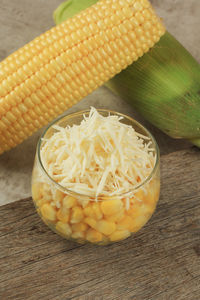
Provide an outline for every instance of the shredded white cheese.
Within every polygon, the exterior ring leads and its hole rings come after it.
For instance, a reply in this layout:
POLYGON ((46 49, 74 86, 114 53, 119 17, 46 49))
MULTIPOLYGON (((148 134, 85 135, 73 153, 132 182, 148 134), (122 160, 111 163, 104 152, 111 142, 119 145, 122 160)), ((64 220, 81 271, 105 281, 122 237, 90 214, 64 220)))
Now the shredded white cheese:
POLYGON ((68 126, 64 128, 57 125, 52 126, 57 130, 49 139, 45 139, 41 151, 41 159, 44 167, 51 178, 65 188, 73 192, 93 197, 119 195, 128 192, 143 182, 150 174, 155 163, 155 153, 149 138, 135 131, 133 127, 127 125, 121 122, 121 117, 114 115, 110 115, 106 117, 100 115, 95 108, 91 108, 88 118, 85 115, 80 125, 68 126))

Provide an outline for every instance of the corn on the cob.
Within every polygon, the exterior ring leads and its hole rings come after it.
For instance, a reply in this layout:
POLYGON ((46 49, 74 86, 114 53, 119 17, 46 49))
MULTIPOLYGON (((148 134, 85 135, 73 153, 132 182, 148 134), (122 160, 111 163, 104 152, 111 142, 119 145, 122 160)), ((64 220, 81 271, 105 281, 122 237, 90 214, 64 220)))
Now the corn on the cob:
MULTIPOLYGON (((138 110, 142 116, 173 138, 184 138, 188 139, 194 144, 200 147, 200 66, 182 45, 172 36, 166 32, 152 50, 144 54, 143 57, 106 83, 106 86, 119 95, 131 104, 138 110)), ((72 0, 71 2, 67 1, 61 4, 54 13, 54 21, 58 24, 92 4, 97 2, 97 0, 85 0, 81 2, 76 0, 72 0)))
POLYGON ((97 3, 37 38, 4 60, 0 65, 0 153, 13 147, 20 143, 40 127, 41 127, 111 78, 136 60, 151 48, 166 31, 147 0, 102 0, 97 3))
POLYGON ((152 50, 147 53, 139 60, 116 76, 105 85, 119 95, 131 104, 142 116, 171 137, 176 138, 182 138, 187 139, 200 148, 200 66, 195 60, 174 37, 167 32, 152 50))

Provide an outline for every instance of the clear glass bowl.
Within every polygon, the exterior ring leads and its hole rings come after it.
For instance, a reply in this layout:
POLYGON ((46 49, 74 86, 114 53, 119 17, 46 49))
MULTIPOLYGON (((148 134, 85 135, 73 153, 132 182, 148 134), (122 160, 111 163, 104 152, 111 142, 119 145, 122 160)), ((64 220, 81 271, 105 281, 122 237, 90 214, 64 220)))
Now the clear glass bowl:
POLYGON ((160 159, 159 150, 156 141, 146 128, 133 119, 129 117, 119 113, 107 110, 97 110, 102 115, 107 117, 109 113, 123 117, 122 122, 133 127, 138 132, 150 138, 152 148, 156 159, 154 167, 150 175, 134 189, 125 194, 115 197, 101 197, 97 201, 93 198, 77 193, 72 192, 61 186, 51 178, 45 169, 41 160, 40 152, 44 142, 43 138, 49 138, 57 131, 51 126, 56 124, 62 127, 69 125, 78 124, 83 120, 83 114, 88 116, 89 111, 83 111, 62 117, 52 122, 46 129, 41 136, 38 142, 32 176, 32 198, 38 213, 46 225, 47 225, 55 232, 67 239, 82 243, 90 242, 95 244, 104 245, 122 240, 132 235, 142 228, 150 218, 155 210, 160 191, 160 159))

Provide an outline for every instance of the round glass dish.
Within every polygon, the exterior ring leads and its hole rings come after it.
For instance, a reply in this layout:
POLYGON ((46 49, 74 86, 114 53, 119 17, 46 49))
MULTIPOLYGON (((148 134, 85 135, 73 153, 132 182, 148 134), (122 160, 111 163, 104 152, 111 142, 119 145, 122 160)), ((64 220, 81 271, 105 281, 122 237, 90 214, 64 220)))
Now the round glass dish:
MULTIPOLYGON (((150 175, 135 188, 129 191, 125 194, 118 195, 117 197, 102 197, 97 200, 91 197, 68 190, 53 180, 45 169, 41 159, 41 151, 45 139, 51 137, 56 131, 52 125, 58 125, 62 127, 71 126, 75 124, 79 125, 83 119, 83 115, 88 116, 90 111, 82 111, 73 114, 60 117, 51 123, 42 134, 38 142, 32 176, 32 198, 38 213, 46 225, 47 225, 55 232, 67 239, 82 243, 90 242, 95 244, 104 245, 122 240, 132 235, 142 228, 150 218, 155 210, 160 191, 160 158, 158 146, 155 140, 148 130, 135 120, 123 114, 107 110, 97 110, 101 115, 106 116, 110 114, 123 117, 122 122, 133 127, 139 133, 149 138, 151 142, 151 148, 155 157, 155 164, 150 175)), ((144 140, 144 144, 150 141, 144 140)))

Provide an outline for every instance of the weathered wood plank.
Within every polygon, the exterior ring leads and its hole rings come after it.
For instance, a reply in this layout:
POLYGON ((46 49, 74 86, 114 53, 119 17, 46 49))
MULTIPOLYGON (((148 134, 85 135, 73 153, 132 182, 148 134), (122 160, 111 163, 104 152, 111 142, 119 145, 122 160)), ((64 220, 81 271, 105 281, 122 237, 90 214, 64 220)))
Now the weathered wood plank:
POLYGON ((35 211, 31 199, 26 199, 1 207, 0 212, 0 299, 60 300, 72 299, 79 300, 115 300, 119 299, 156 300, 167 300, 171 299, 186 300, 199 300, 200 290, 200 207, 199 203, 200 195, 200 186, 199 181, 200 171, 200 151, 196 148, 177 152, 162 157, 162 185, 161 196, 157 210, 150 222, 136 235, 122 242, 104 247, 100 247, 88 245, 80 245, 66 241, 50 231, 40 220, 35 211))

